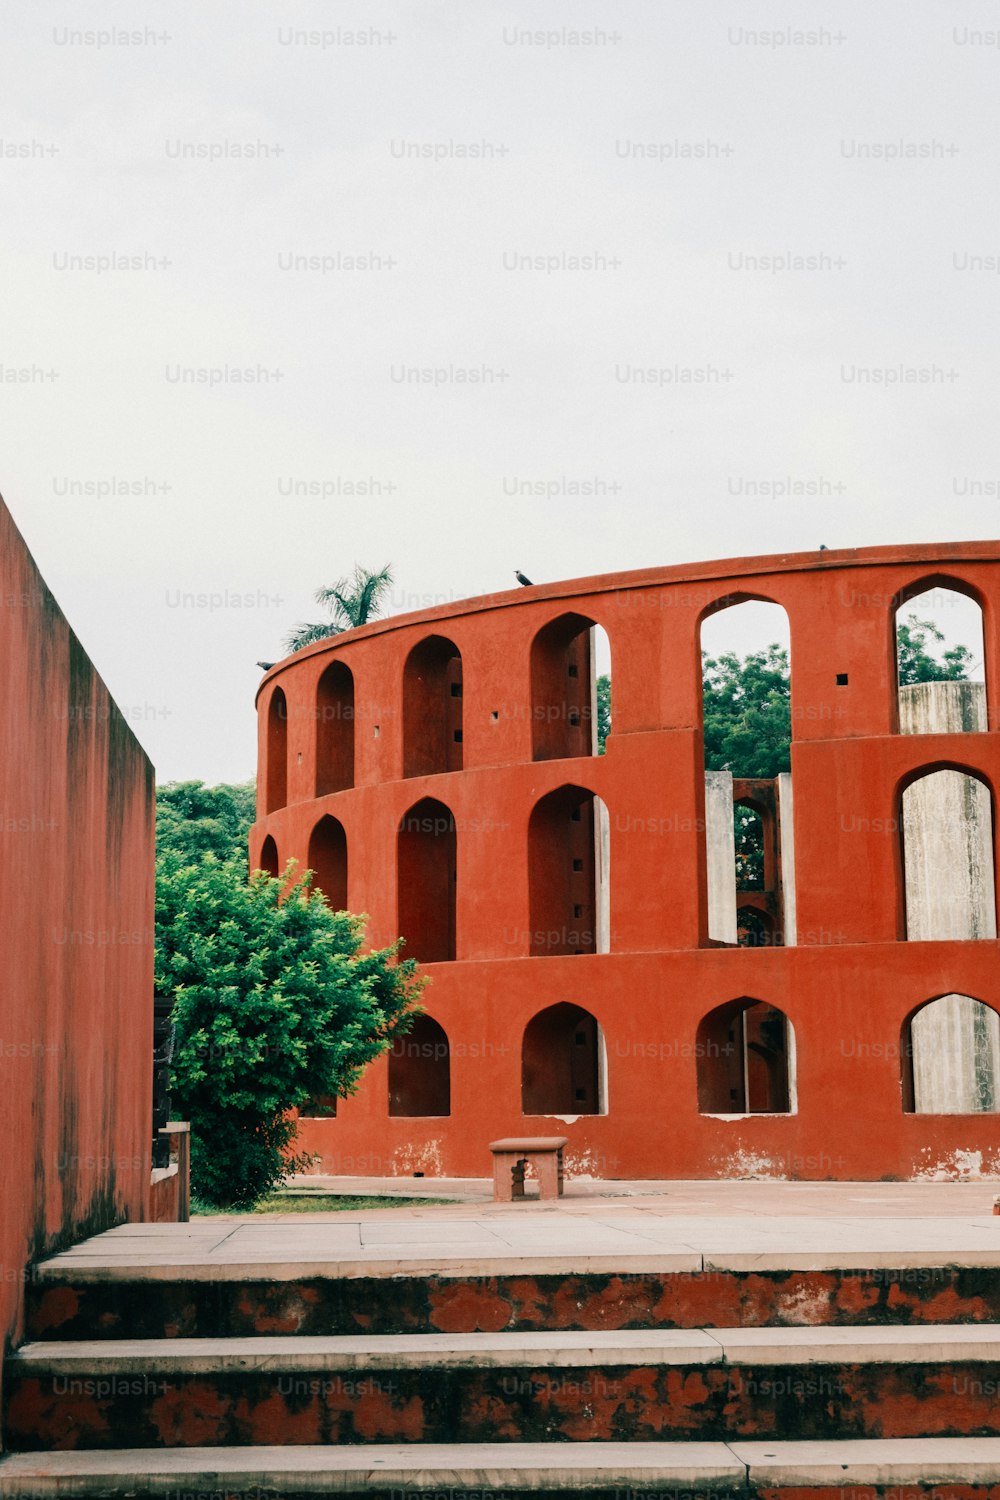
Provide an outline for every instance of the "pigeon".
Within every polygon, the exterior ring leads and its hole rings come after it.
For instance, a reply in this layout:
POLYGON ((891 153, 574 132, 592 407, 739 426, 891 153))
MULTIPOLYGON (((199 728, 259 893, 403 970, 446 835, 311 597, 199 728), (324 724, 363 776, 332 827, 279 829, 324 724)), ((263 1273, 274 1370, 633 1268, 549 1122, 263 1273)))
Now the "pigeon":
POLYGON ((820 544, 819 550, 829 550, 826 544, 820 544))
POLYGON ((518 582, 523 586, 533 586, 532 581, 519 570, 515 570, 515 576, 518 582))
POLYGON ((256 665, 266 672, 271 669, 276 663, 271 662, 257 661, 256 665))

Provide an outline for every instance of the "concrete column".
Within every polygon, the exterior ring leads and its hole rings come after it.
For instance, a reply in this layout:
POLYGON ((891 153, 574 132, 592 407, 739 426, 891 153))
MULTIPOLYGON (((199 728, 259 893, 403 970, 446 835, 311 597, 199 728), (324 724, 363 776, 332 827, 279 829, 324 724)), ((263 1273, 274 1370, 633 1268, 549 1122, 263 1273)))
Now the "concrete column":
POLYGON ((595 882, 596 953, 606 953, 610 952, 610 823, 608 807, 601 797, 594 797, 595 882))
POLYGON ((591 712, 591 755, 595 757, 598 753, 598 728, 597 679, 598 675, 596 661, 596 627, 592 626, 588 632, 589 646, 589 685, 591 712))
POLYGON ((705 824, 708 903, 708 934, 711 939, 734 944, 738 942, 735 870, 735 852, 733 778, 729 771, 706 771, 705 776, 705 824))
MULTIPOLYGON (((903 829, 908 941, 988 939, 996 938, 992 812, 989 788, 973 778, 953 770, 940 770, 910 786, 903 797, 903 829)), ((964 995, 950 994, 917 1014, 912 1024, 914 1099, 916 1112, 965 1113, 1000 1108, 1000 1016, 981 1003, 964 995)), ((985 687, 983 683, 933 682, 900 689, 900 725, 903 733, 974 733, 986 729, 985 687)))
POLYGON ((791 772, 785 772, 777 776, 776 796, 779 826, 781 886, 783 921, 783 946, 794 946, 797 941, 795 887, 794 822, 793 790, 791 772))

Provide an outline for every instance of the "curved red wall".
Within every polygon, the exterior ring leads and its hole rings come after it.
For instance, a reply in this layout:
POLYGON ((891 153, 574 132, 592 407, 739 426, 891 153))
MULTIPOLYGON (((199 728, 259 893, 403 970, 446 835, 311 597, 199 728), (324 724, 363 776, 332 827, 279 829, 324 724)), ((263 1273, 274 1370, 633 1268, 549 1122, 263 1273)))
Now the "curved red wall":
POLYGON ((745 559, 605 576, 513 591, 375 623, 291 657, 268 672, 258 693, 260 786, 280 785, 281 773, 269 760, 267 727, 272 694, 286 695, 286 805, 260 815, 250 837, 253 862, 270 834, 280 857, 306 864, 310 833, 325 813, 346 830, 349 908, 369 914, 373 945, 397 936, 397 830, 408 808, 429 797, 449 808, 456 828, 455 961, 428 965, 427 1011, 445 1028, 452 1048, 449 1117, 389 1118, 386 1061, 373 1065, 357 1097, 339 1103, 337 1119, 304 1123, 303 1141, 329 1173, 488 1174, 488 1140, 511 1134, 568 1133, 569 1168, 605 1176, 715 1177, 756 1171, 795 1178, 878 1178, 1000 1170, 1000 1116, 908 1116, 902 1109, 899 1054, 902 1023, 914 1006, 943 993, 962 991, 1000 1009, 996 942, 902 942, 902 880, 897 825, 902 784, 918 770, 951 765, 977 772, 997 796, 1000 767, 1000 543, 967 543, 745 559), (791 630, 794 815, 798 947, 724 948, 707 944, 699 630, 704 615, 747 598, 772 600, 786 609, 791 630), (984 607, 989 733, 957 736, 897 734, 893 613, 902 599, 936 583, 973 593, 984 607), (530 956, 528 821, 541 796, 570 784, 601 796, 610 815, 611 952, 530 956), (794 1027, 798 1103, 794 1113, 721 1118, 698 1112, 696 1041, 700 1020, 716 1006, 746 995, 783 1009, 794 1027), (603 626, 611 642, 615 721, 605 757, 533 760, 532 641, 544 626, 570 612, 603 626), (521 1040, 529 1019, 557 1001, 584 1006, 603 1028, 607 1057, 607 1114, 570 1120, 521 1114, 521 1040), (446 637, 461 652, 461 770, 403 778, 404 668, 412 648, 431 635, 446 637), (355 787, 316 799, 317 689, 322 672, 335 660, 350 666, 354 685, 355 787))

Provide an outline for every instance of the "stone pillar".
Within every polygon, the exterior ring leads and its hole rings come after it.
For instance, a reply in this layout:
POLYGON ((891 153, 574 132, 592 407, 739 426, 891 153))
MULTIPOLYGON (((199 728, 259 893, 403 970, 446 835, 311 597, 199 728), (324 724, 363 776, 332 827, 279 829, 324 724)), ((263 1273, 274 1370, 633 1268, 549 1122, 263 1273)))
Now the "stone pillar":
POLYGON ((794 822, 793 790, 791 772, 779 773, 776 779, 776 800, 779 829, 779 851, 783 946, 795 946, 797 941, 795 887, 794 822))
POLYGON ((597 953, 608 953, 610 949, 610 824, 608 807, 601 797, 594 798, 595 884, 595 949, 597 953))
POLYGON ((705 788, 706 861, 708 896, 708 935, 710 939, 733 944, 737 943, 737 906, 736 901, 733 778, 729 771, 705 771, 705 788))
MULTIPOLYGON (((972 777, 946 769, 909 786, 903 797, 903 830, 908 941, 987 939, 996 938, 992 812, 989 789, 972 777)), ((916 1015, 912 1024, 914 1107, 918 1113, 968 1113, 1000 1108, 1000 1016, 969 996, 950 994, 916 1015)), ((931 682, 900 689, 900 726, 903 733, 958 733, 986 730, 985 686, 981 683, 931 682)))

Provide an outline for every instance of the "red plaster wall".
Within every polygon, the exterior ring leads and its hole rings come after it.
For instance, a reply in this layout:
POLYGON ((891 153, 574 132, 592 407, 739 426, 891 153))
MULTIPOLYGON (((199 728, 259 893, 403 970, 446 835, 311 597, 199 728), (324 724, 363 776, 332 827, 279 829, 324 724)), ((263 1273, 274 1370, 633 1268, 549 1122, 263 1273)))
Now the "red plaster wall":
POLYGON ((0 1023, 0 1322, 6 1343, 15 1342, 21 1333, 24 1268, 34 1259, 87 1234, 144 1215, 150 1179, 153 925, 153 769, 57 606, 0 500, 0 874, 2 939, 0 1023))
POLYGON ((943 993, 961 991, 1000 1009, 997 942, 902 943, 902 880, 898 818, 902 786, 917 771, 949 765, 978 772, 996 794, 1000 788, 1000 543, 982 542, 729 560, 535 586, 378 622, 289 658, 264 677, 259 694, 261 787, 281 779, 268 757, 267 711, 279 688, 288 700, 288 805, 260 815, 250 838, 254 862, 269 834, 281 860, 306 860, 310 833, 324 812, 338 817, 347 835, 350 908, 370 914, 370 942, 382 945, 398 934, 397 829, 405 811, 426 796, 450 808, 456 827, 455 961, 428 965, 427 1010, 446 1030, 451 1048, 451 1114, 447 1119, 389 1118, 385 1062, 374 1065, 357 1097, 340 1103, 337 1119, 305 1124, 302 1143, 332 1172, 489 1174, 488 1140, 516 1133, 569 1134, 568 1167, 609 1176, 714 1177, 755 1170, 791 1178, 876 1178, 959 1172, 978 1152, 982 1170, 1000 1176, 1000 1116, 909 1116, 901 1110, 900 1028, 913 1007, 943 993), (782 604, 790 622, 798 946, 730 949, 707 945, 699 627, 706 614, 749 597, 782 604), (898 736, 893 623, 901 599, 935 583, 971 592, 984 608, 989 732, 962 736, 898 736), (532 956, 528 829, 533 809, 544 795, 567 785, 601 796, 610 811, 611 953, 532 956), (713 1008, 745 996, 778 1007, 792 1023, 797 1064, 795 1112, 723 1119, 698 1112, 696 1041, 700 1022, 713 1008), (600 1022, 607 1056, 607 1113, 570 1120, 521 1114, 521 1040, 531 1017, 558 1001, 584 1007, 600 1022), (577 707, 585 662, 561 704, 553 666, 538 659, 539 631, 568 614, 605 627, 613 654, 613 731, 605 757, 574 756, 535 760, 541 734, 577 707), (404 664, 415 645, 444 633, 462 655, 463 770, 403 780, 404 664), (315 799, 315 705, 319 676, 334 659, 349 665, 355 679, 355 788, 315 799))

